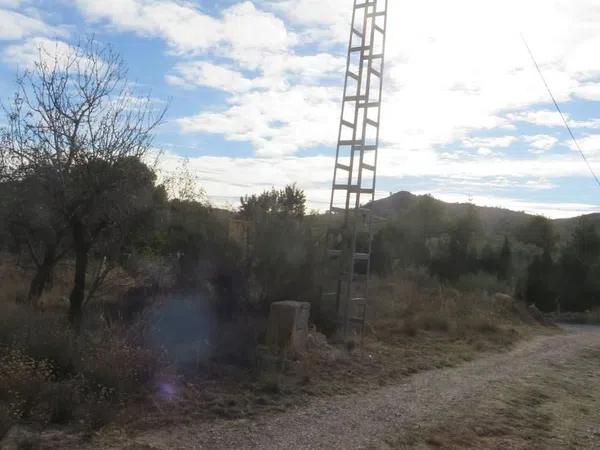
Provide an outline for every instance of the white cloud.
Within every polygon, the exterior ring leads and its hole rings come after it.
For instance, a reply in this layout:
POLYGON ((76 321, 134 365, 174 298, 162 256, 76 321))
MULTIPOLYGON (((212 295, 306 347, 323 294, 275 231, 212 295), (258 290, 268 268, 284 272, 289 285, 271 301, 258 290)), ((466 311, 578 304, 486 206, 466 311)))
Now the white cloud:
POLYGON ((61 41, 40 37, 35 37, 27 40, 20 44, 16 44, 6 47, 2 55, 2 59, 9 64, 24 69, 30 69, 34 67, 35 63, 39 61, 40 57, 51 66, 56 57, 60 61, 73 52, 73 47, 61 41))
POLYGON ((600 48, 600 36, 594 36, 585 40, 566 56, 566 65, 569 71, 576 74, 583 79, 600 75, 600 62, 599 58, 590 58, 590 55, 597 53, 600 48))
POLYGON ((107 0, 100 2, 93 0, 74 0, 76 4, 88 20, 97 21, 106 21, 118 30, 135 32, 142 35, 163 38, 175 52, 182 54, 193 52, 205 52, 212 49, 218 49, 241 58, 248 53, 259 51, 280 51, 286 49, 295 42, 294 34, 288 32, 283 22, 273 15, 256 9, 252 2, 246 1, 235 5, 223 11, 222 17, 216 18, 204 13, 190 2, 182 2, 170 0, 107 0))
POLYGON ((167 81, 171 84, 189 88, 197 86, 204 86, 231 92, 243 92, 252 89, 253 85, 252 80, 246 78, 239 72, 225 67, 202 61, 195 61, 176 64, 174 69, 174 73, 167 75, 167 81))
POLYGON ((262 92, 256 91, 239 94, 231 98, 232 107, 223 113, 202 113, 196 116, 180 119, 178 123, 184 132, 198 132, 224 134, 230 141, 249 141, 253 143, 259 156, 277 156, 293 154, 302 146, 311 147, 322 145, 333 145, 337 136, 335 132, 337 125, 336 115, 341 94, 337 88, 309 86, 294 86, 287 90, 262 92))
MULTIPOLYGON (((578 139, 579 145, 587 157, 595 158, 600 157, 600 134, 591 134, 578 139)), ((569 146, 573 151, 578 151, 578 150, 573 142, 569 142, 569 146)))
MULTIPOLYGON (((568 100, 573 94, 592 95, 580 87, 583 81, 579 77, 593 73, 593 63, 586 65, 586 59, 595 58, 594 41, 600 21, 597 1, 585 0, 573 4, 564 0, 534 0, 524 3, 518 0, 479 3, 468 0, 445 2, 425 0, 417 2, 390 3, 387 83, 382 132, 383 140, 410 148, 425 148, 462 138, 475 130, 510 126, 502 117, 504 111, 525 109, 548 98, 520 38, 520 33, 526 30, 531 45, 559 100, 568 100), (565 59, 576 48, 581 56, 567 64, 565 59)), ((348 23, 351 7, 344 1, 294 0, 277 2, 275 8, 284 13, 294 26, 306 32, 301 36, 312 35, 322 40, 324 30, 329 30, 329 42, 345 43, 348 36, 348 23)))
MULTIPOLYGON (((60 29, 51 26, 45 23, 38 18, 30 17, 21 13, 4 9, 0 9, 0 40, 6 40, 13 41, 36 35, 52 35, 57 36, 65 34, 60 29)), ((0 0, 0 6, 18 6, 18 2, 6 2, 3 4, 0 0)))
MULTIPOLYGON (((462 139, 479 130, 510 129, 519 121, 540 119, 551 126, 560 126, 560 118, 528 118, 530 106, 548 101, 547 94, 520 39, 520 32, 526 29, 528 39, 558 99, 564 101, 576 96, 594 99, 598 89, 588 76, 597 73, 596 43, 600 21, 599 6, 596 0, 580 0, 574 4, 566 0, 512 0, 490 2, 421 0, 417 2, 390 2, 387 71, 381 134, 383 142, 409 149, 425 149, 462 139)), ((168 82, 189 87, 198 84, 234 93, 227 111, 204 111, 180 121, 186 131, 222 133, 226 139, 251 142, 260 154, 266 154, 265 145, 295 151, 335 140, 340 104, 335 109, 328 98, 289 105, 302 110, 295 113, 298 117, 323 119, 331 126, 328 139, 315 138, 309 134, 293 136, 293 144, 287 141, 291 133, 267 130, 273 122, 272 114, 263 113, 252 119, 253 128, 238 123, 238 111, 262 111, 262 96, 249 94, 266 91, 269 102, 274 97, 285 98, 321 85, 324 76, 341 87, 345 54, 343 45, 348 37, 351 4, 343 0, 296 0, 239 2, 213 18, 191 3, 169 0, 110 0, 101 3, 90 0, 75 0, 89 20, 104 21, 119 29, 163 38, 174 51, 186 56, 168 76, 168 82), (208 57, 200 61, 188 59, 194 52, 208 57), (317 42, 317 46, 305 46, 306 42, 317 42)), ((309 101, 315 99, 308 90, 304 95, 309 101)), ((311 123, 323 135, 320 123, 311 123)))
MULTIPOLYGON (((184 61, 176 65, 171 73, 167 75, 167 81, 172 84, 187 87, 210 87, 233 93, 254 90, 266 90, 279 91, 286 90, 293 85, 310 83, 315 84, 336 74, 341 73, 345 63, 344 60, 324 53, 306 56, 298 55, 291 53, 271 53, 264 56, 258 68, 262 74, 253 78, 246 78, 242 72, 235 69, 201 60, 184 61)), ((252 68, 257 69, 256 64, 252 62, 252 68)))
MULTIPOLYGON (((564 124, 560 115, 556 110, 532 110, 528 111, 515 113, 506 114, 507 119, 512 122, 521 122, 546 127, 560 127, 564 128, 564 124)), ((570 127, 575 128, 600 128, 600 119, 581 120, 573 120, 568 114, 564 113, 564 115, 570 127)))
POLYGON ((558 140, 556 137, 548 135, 535 135, 531 136, 525 136, 524 139, 530 146, 530 151, 533 153, 542 153, 551 149, 557 144, 558 140))
MULTIPOLYGON (((329 0, 325 2, 321 0, 284 0, 270 5, 275 10, 284 14, 293 25, 298 26, 305 30, 301 35, 304 42, 308 42, 323 41, 327 44, 332 43, 345 42, 349 35, 349 30, 347 24, 350 20, 351 10, 351 5, 344 0, 329 0)), ((270 2, 264 2, 268 5, 270 2)))
MULTIPOLYGON (((267 158, 240 158, 203 156, 189 158, 189 168, 195 173, 200 184, 205 188, 210 199, 218 205, 237 204, 240 196, 260 192, 273 186, 279 187, 295 182, 306 191, 310 208, 324 210, 328 207, 333 159, 329 157, 287 157, 275 159, 267 158)), ((542 161, 532 160, 521 161, 522 170, 514 171, 517 164, 506 161, 503 165, 497 160, 491 160, 488 164, 474 163, 462 168, 460 163, 449 165, 443 164, 407 165, 402 172, 397 167, 381 171, 383 177, 393 177, 400 182, 393 190, 401 190, 400 181, 402 177, 422 176, 426 174, 444 186, 443 190, 431 190, 416 193, 432 193, 437 197, 450 202, 466 202, 471 188, 486 189, 495 188, 508 189, 523 188, 533 190, 551 189, 556 187, 544 179, 545 175, 555 176, 560 172, 559 165, 569 165, 569 174, 583 175, 587 173, 584 165, 574 156, 571 158, 554 158, 542 161), (533 170, 537 170, 536 175, 543 178, 529 178, 533 170), (484 167, 482 171, 473 171, 474 167, 484 167)), ((484 206, 497 206, 555 217, 569 217, 599 210, 599 205, 579 203, 540 202, 526 201, 515 197, 495 196, 491 194, 473 194, 474 203, 484 206)), ((173 171, 180 167, 181 157, 168 153, 160 159, 160 168, 165 171, 173 171)), ((377 191, 377 198, 387 197, 388 192, 377 191)), ((387 167, 387 160, 381 167, 387 167)))
POLYGON ((580 98, 585 100, 596 101, 600 101, 600 82, 590 82, 588 83, 582 83, 576 90, 575 95, 580 98))
MULTIPOLYGON (((531 106, 548 100, 547 92, 541 83, 520 38, 520 31, 527 30, 529 41, 558 99, 564 101, 575 95, 594 97, 596 86, 581 78, 595 72, 594 63, 585 66, 585 57, 595 58, 593 42, 600 24, 599 7, 593 0, 582 0, 574 6, 564 0, 533 0, 524 4, 518 1, 476 3, 471 0, 443 3, 433 0, 390 4, 387 74, 381 133, 382 141, 407 149, 431 148, 465 138, 477 130, 512 129, 517 121, 541 121, 551 126, 561 126, 560 117, 550 112, 550 117, 526 117, 531 106), (576 48, 582 56, 567 62, 567 58, 576 48), (436 10, 435 18, 431 16, 431 10, 436 10)), ((342 1, 288 0, 275 3, 265 1, 260 4, 284 15, 290 23, 289 27, 305 41, 318 41, 325 49, 330 44, 345 43, 349 33, 350 5, 342 1)), ((300 105, 305 111, 304 116, 324 117, 329 114, 328 122, 333 123, 339 115, 339 103, 337 111, 327 102, 300 105)), ((260 101, 259 97, 235 98, 232 104, 251 110, 256 106, 240 102, 260 101)), ((247 67, 259 57, 240 56, 235 62, 247 67)), ((265 53, 257 67, 268 68, 273 60, 265 53)), ((313 141, 307 135, 305 141, 289 147, 300 149, 311 146, 313 141)), ((219 115, 220 122, 235 117, 234 110, 219 115)), ((280 80, 282 69, 271 76, 265 72, 265 79, 280 80)), ((225 134, 225 138, 242 140, 238 129, 231 135, 225 134)), ((264 88, 263 77, 252 80, 257 88, 264 88)), ((341 85, 343 72, 330 72, 338 77, 337 85, 341 85)), ((257 138, 249 133, 246 139, 257 146, 257 138)), ((337 55, 344 56, 343 46, 334 46, 337 55)), ((575 122, 574 126, 595 126, 600 124, 575 122)), ((315 72, 321 70, 322 65, 310 62, 315 72)), ((281 89, 282 83, 273 82, 274 89, 281 89)), ((287 60, 281 66, 292 67, 292 61, 287 60)), ((335 124, 329 134, 335 137, 335 124)), ((281 142, 280 147, 288 147, 286 142, 281 142)), ((263 151, 259 141, 257 151, 263 151)))
POLYGON ((222 30, 229 44, 235 52, 254 50, 285 51, 297 41, 294 35, 288 31, 283 21, 272 14, 260 11, 250 1, 246 1, 233 6, 225 11, 223 15, 222 30))
MULTIPOLYGON (((189 167, 196 175, 199 182, 212 200, 218 204, 237 203, 240 197, 247 194, 258 193, 275 186, 280 187, 290 183, 297 182, 299 186, 307 191, 311 207, 325 209, 329 194, 325 186, 330 184, 330 178, 333 165, 333 159, 327 157, 289 158, 281 158, 276 160, 259 158, 236 158, 208 156, 189 158, 189 167)), ((159 160, 160 169, 168 172, 178 170, 182 158, 170 153, 166 153, 159 160)))
POLYGON ((500 137, 484 137, 466 138, 462 140, 463 145, 467 148, 478 148, 482 147, 487 148, 506 148, 510 147, 513 143, 517 141, 517 136, 502 136, 500 137))
MULTIPOLYGON (((385 147, 380 151, 378 176, 399 179, 403 177, 452 177, 458 179, 471 179, 476 178, 484 180, 494 177, 518 178, 529 179, 534 176, 539 178, 552 179, 558 179, 564 177, 589 177, 588 169, 579 156, 575 154, 549 154, 542 157, 534 157, 530 155, 522 158, 475 156, 468 158, 447 159, 434 150, 417 150, 409 151, 395 147, 385 147)), ((595 170, 600 174, 600 159, 596 160, 592 159, 591 163, 595 170)))
MULTIPOLYGON (((538 106, 549 102, 548 95, 520 39, 523 30, 557 98, 563 103, 573 99, 600 99, 599 63, 597 58, 600 5, 597 0, 511 0, 487 2, 422 0, 409 2, 390 2, 386 83, 382 121, 380 175, 401 183, 403 177, 438 177, 458 183, 477 183, 495 188, 550 189, 564 177, 590 175, 577 154, 535 156, 557 144, 550 131, 524 138, 532 152, 516 158, 512 154, 504 158, 493 151, 514 145, 516 137, 474 138, 481 129, 516 135, 516 126, 533 125, 563 129, 562 121, 555 111, 538 106), (462 141, 476 153, 459 149, 440 154, 436 147, 462 141)), ((332 164, 331 158, 300 158, 294 155, 309 147, 328 146, 332 156, 337 133, 346 42, 352 3, 345 0, 262 0, 238 2, 212 17, 193 2, 170 0, 74 0, 89 20, 103 22, 117 29, 162 39, 180 59, 167 78, 168 82, 189 88, 196 86, 210 87, 230 93, 225 105, 176 120, 185 133, 214 133, 232 141, 250 142, 260 158, 234 159, 207 157, 195 159, 198 169, 210 171, 208 191, 230 198, 255 190, 299 180, 312 198, 327 199, 332 164), (237 185, 224 183, 230 173, 236 173, 237 185)), ((600 119, 577 120, 567 117, 574 128, 600 129, 600 119)), ((561 208, 555 205, 549 209, 558 215, 561 208)), ((599 172, 600 163, 591 162, 599 172)))

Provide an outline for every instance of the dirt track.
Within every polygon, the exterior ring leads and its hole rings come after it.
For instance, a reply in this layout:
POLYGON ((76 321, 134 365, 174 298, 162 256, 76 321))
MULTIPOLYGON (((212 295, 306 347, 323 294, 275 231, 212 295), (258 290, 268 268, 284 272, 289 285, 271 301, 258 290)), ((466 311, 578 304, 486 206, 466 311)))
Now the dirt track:
POLYGON ((210 425, 188 426, 153 431, 127 439, 122 435, 102 438, 103 442, 96 442, 93 448, 228 449, 331 449, 390 448, 390 438, 401 436, 404 430, 418 429, 422 425, 433 427, 450 417, 459 417, 463 413, 471 412, 503 386, 508 386, 515 380, 532 378, 555 363, 571 359, 582 352, 600 348, 600 327, 567 327, 568 335, 541 337, 521 344, 513 351, 480 359, 452 369, 435 370, 415 375, 401 385, 383 388, 364 394, 317 400, 311 406, 254 421, 223 422, 210 425))

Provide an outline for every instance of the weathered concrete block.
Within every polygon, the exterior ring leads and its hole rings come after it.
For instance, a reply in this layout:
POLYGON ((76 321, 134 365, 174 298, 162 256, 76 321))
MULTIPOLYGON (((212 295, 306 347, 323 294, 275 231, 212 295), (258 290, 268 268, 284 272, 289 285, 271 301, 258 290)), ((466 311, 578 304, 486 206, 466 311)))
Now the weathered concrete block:
POLYGON ((310 312, 310 303, 291 301, 284 301, 271 304, 270 313, 267 331, 267 344, 269 348, 279 351, 287 350, 295 352, 303 352, 306 348, 306 341, 308 333, 308 327, 310 312))

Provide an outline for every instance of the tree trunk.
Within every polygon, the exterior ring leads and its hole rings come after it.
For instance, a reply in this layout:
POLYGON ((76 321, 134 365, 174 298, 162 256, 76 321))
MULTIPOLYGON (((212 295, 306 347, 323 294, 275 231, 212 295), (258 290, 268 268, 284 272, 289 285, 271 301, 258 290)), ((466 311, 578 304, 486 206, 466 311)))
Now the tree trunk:
POLYGON ((52 272, 56 261, 56 245, 53 244, 46 247, 44 258, 41 265, 37 269, 36 273, 30 284, 28 296, 28 300, 30 304, 35 305, 37 304, 43 292, 49 284, 52 276, 52 272))
POLYGON ((84 226, 78 218, 71 221, 75 253, 75 268, 74 285, 70 297, 69 319, 71 324, 76 330, 80 329, 81 322, 83 313, 82 308, 85 297, 86 276, 88 260, 88 246, 85 237, 85 231, 84 226))

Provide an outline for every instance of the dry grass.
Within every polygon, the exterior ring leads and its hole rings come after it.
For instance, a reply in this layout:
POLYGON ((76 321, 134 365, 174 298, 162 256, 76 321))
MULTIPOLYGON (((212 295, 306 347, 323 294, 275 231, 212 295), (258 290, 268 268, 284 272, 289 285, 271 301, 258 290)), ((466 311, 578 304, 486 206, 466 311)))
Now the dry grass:
POLYGON ((330 345, 321 334, 311 333, 308 351, 302 355, 285 359, 262 358, 259 371, 243 370, 216 364, 206 367, 204 375, 184 378, 170 377, 166 382, 172 389, 172 396, 155 395, 144 406, 136 405, 123 416, 133 426, 145 428, 170 423, 209 420, 219 417, 238 419, 279 412, 288 408, 306 404, 314 397, 346 395, 398 383, 410 375, 427 370, 457 366, 484 353, 509 350, 517 341, 535 333, 553 333, 537 324, 529 317, 525 308, 505 296, 463 295, 456 291, 436 289, 424 292, 412 283, 384 283, 379 286, 377 312, 387 319, 372 321, 367 335, 355 345, 343 346, 330 345), (141 406, 146 411, 142 419, 137 412, 141 406))
POLYGON ((37 311, 26 305, 0 304, 0 426, 2 433, 13 423, 26 421, 43 425, 73 423, 94 428, 104 425, 117 414, 122 403, 133 399, 152 388, 152 382, 162 363, 160 355, 141 345, 138 336, 122 330, 104 328, 75 336, 68 325, 64 315, 37 311))
MULTIPOLYGON (((14 302, 26 279, 25 274, 7 265, 0 269, 0 275, 7 285, 0 306, 0 350, 4 352, 17 350, 37 364, 48 364, 53 374, 40 391, 32 392, 32 408, 21 415, 21 419, 32 418, 42 408, 47 423, 80 420, 94 427, 104 425, 120 409, 120 421, 139 427, 144 427, 211 419, 222 417, 236 419, 277 412, 306 403, 313 397, 355 393, 398 382, 415 373, 436 368, 456 366, 485 352, 507 350, 518 340, 533 332, 539 332, 521 306, 506 297, 498 298, 483 294, 462 294, 455 290, 419 286, 411 282, 385 282, 378 285, 375 292, 376 308, 367 333, 358 345, 331 346, 317 333, 312 333, 310 349, 302 356, 276 360, 260 357, 256 364, 247 368, 208 361, 197 367, 195 374, 183 373, 176 367, 167 365, 165 356, 149 349, 142 335, 145 325, 142 321, 129 330, 98 327, 79 339, 68 332, 59 300, 68 286, 68 271, 64 271, 65 280, 57 282, 44 304, 55 305, 40 312, 14 302)), ((15 420, 11 412, 0 404, 0 422, 15 420)), ((114 281, 121 285, 126 278, 117 274, 114 281)), ((14 395, 4 390, 6 398, 14 395)))
POLYGON ((513 380, 508 384, 501 385, 492 397, 483 399, 476 409, 448 416, 443 424, 404 431, 403 437, 390 444, 392 448, 405 449, 488 449, 492 450, 517 449, 567 449, 600 447, 600 392, 594 388, 600 384, 600 350, 585 350, 568 361, 556 362, 539 368, 535 376, 513 380))
POLYGON ((405 281, 393 284, 380 284, 377 289, 376 300, 376 317, 384 317, 373 321, 372 333, 380 340, 387 343, 401 345, 408 341, 427 341, 433 339, 444 341, 462 341, 475 345, 478 350, 507 348, 524 334, 535 328, 535 323, 529 315, 524 305, 505 295, 494 295, 470 293, 463 294, 455 290, 441 287, 434 289, 419 289, 413 282, 405 281))

